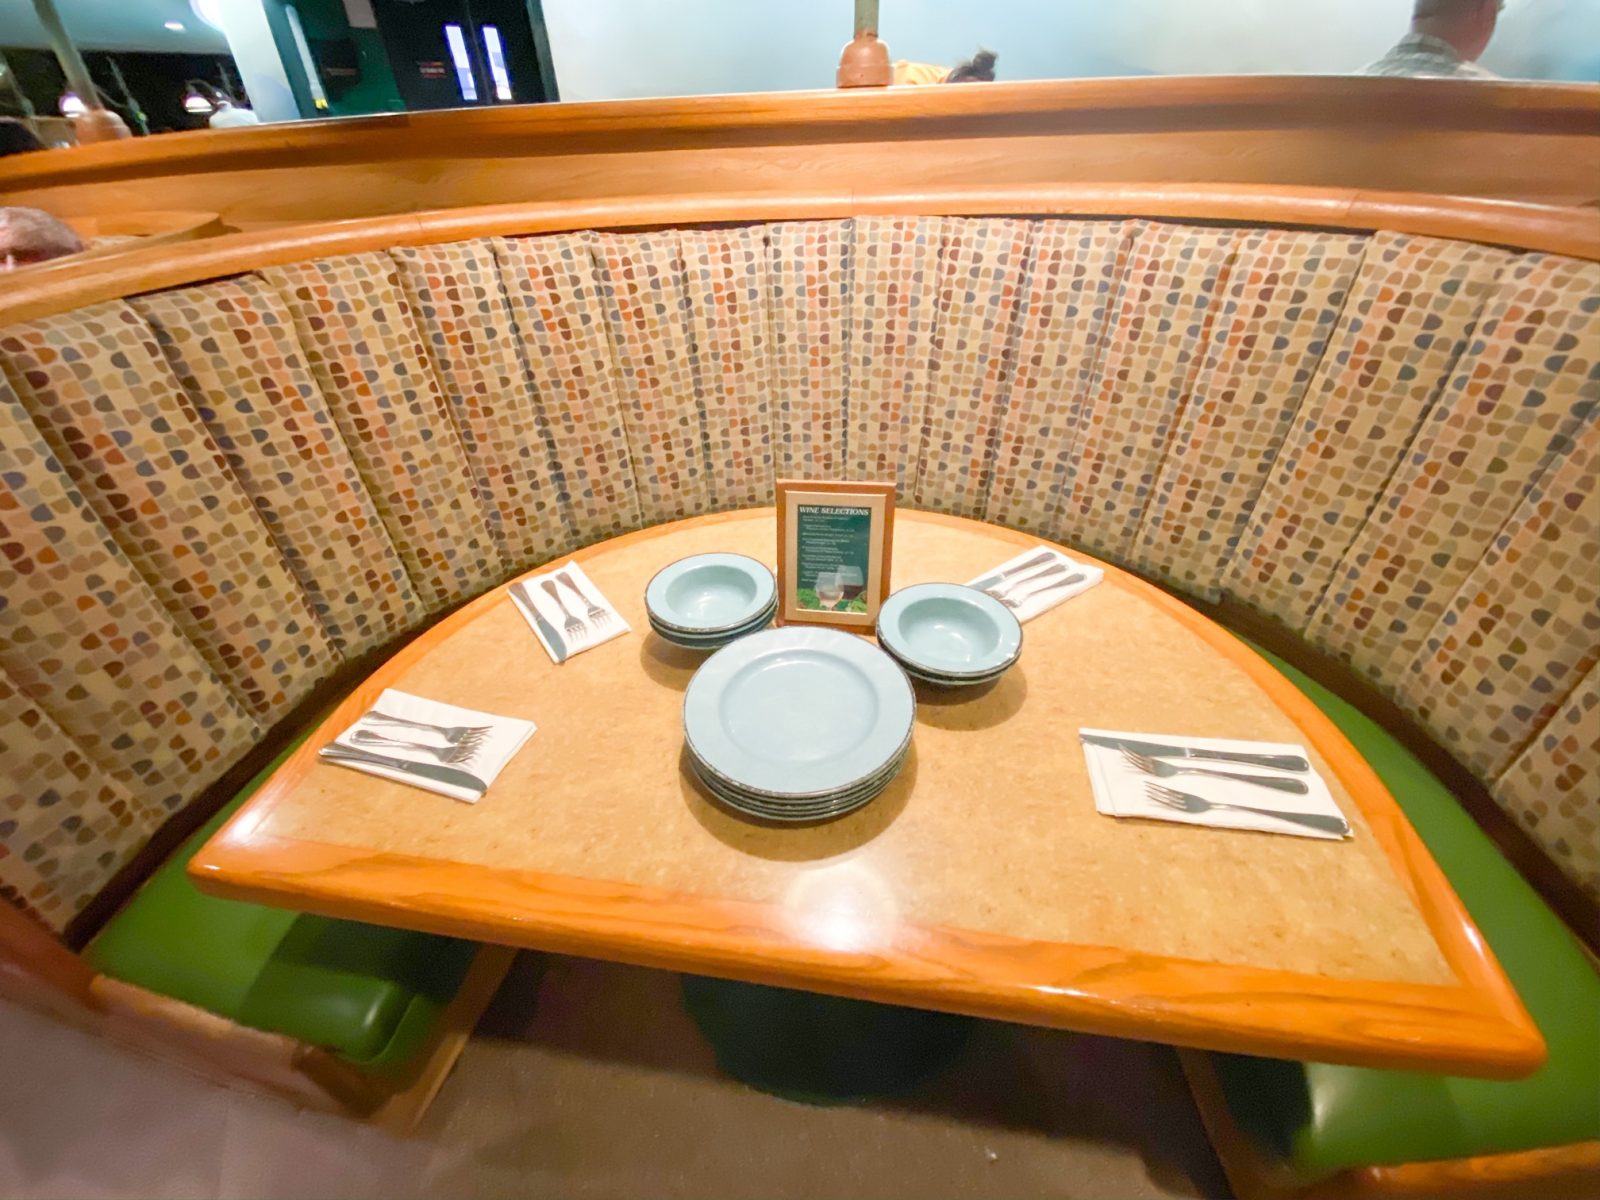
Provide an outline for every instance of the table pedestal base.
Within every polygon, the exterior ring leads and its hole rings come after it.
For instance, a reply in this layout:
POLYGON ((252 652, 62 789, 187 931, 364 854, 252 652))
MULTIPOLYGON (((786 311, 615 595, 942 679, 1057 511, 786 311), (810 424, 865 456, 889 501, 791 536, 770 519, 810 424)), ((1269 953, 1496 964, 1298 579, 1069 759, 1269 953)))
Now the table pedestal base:
POLYGON ((811 1104, 841 1104, 907 1091, 947 1066, 961 1050, 974 1023, 971 1018, 759 985, 683 975, 682 988, 687 1011, 715 1051, 718 1066, 728 1075, 761 1091, 811 1104))

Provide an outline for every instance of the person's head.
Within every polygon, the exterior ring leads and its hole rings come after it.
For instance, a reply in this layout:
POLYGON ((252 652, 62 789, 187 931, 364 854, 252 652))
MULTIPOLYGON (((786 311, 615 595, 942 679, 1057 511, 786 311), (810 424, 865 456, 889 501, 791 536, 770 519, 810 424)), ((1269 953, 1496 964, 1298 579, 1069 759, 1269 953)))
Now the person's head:
POLYGON ((0 270, 29 265, 80 252, 83 248, 80 238, 69 226, 41 210, 21 207, 0 207, 0 270))
POLYGON ((950 71, 942 82, 948 83, 979 82, 992 82, 995 78, 996 53, 981 48, 972 58, 959 64, 950 71))
POLYGON ((0 157, 45 148, 29 127, 19 120, 11 117, 0 117, 0 157))
POLYGON ((1475 61, 1486 49, 1493 35, 1503 0, 1416 0, 1412 23, 1413 30, 1440 38, 1450 43, 1464 60, 1475 61))

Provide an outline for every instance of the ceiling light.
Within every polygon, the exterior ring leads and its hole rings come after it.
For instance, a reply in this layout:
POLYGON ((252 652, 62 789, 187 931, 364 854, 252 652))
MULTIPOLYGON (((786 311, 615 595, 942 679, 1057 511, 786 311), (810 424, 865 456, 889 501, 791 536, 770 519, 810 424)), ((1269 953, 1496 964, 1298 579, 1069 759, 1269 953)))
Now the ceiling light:
POLYGON ((164 28, 170 31, 177 32, 181 32, 185 31, 185 25, 179 21, 168 21, 164 23, 164 28))
POLYGON ((190 0, 190 7, 198 18, 207 25, 219 31, 223 30, 223 25, 221 17, 221 8, 222 0, 190 0))
POLYGON ((87 106, 74 91, 68 90, 62 93, 58 102, 58 110, 62 116, 71 118, 83 115, 87 110, 87 106))

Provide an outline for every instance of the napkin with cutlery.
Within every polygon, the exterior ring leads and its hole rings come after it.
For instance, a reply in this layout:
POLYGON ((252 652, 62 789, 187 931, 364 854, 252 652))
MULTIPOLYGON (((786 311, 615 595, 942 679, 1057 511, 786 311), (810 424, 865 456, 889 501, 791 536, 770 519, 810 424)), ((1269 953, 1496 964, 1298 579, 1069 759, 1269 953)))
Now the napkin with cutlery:
POLYGON ((1021 553, 971 581, 968 585, 987 592, 1012 608, 1019 621, 1025 622, 1098 584, 1105 574, 1101 568, 1077 561, 1059 550, 1041 545, 1021 553))
POLYGON ((1085 728, 1079 731, 1098 811, 1106 815, 1177 822, 1335 840, 1352 837, 1351 829, 1323 779, 1311 766, 1305 748, 1294 744, 1150 734, 1085 728))
POLYGON ((537 729, 531 721, 494 715, 432 700, 387 688, 371 709, 318 753, 325 761, 405 783, 471 803, 479 799, 510 760, 537 729))
POLYGON ((575 562, 569 563, 513 583, 508 590, 511 599, 553 661, 560 664, 572 656, 631 631, 628 624, 575 562))

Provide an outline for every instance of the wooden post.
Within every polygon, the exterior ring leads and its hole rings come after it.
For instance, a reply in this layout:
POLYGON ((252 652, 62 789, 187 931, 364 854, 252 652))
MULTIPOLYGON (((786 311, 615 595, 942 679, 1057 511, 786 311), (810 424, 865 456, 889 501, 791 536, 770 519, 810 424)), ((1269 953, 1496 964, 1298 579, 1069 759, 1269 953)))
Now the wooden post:
POLYGON ((54 0, 34 0, 34 7, 70 87, 85 105, 85 112, 74 120, 74 128, 80 143, 114 140, 131 137, 131 133, 119 115, 105 108, 83 58, 72 41, 55 7, 54 0))
POLYGON ((842 51, 836 78, 837 86, 841 88, 889 86, 893 76, 887 48, 878 38, 878 0, 856 0, 854 38, 842 51))

